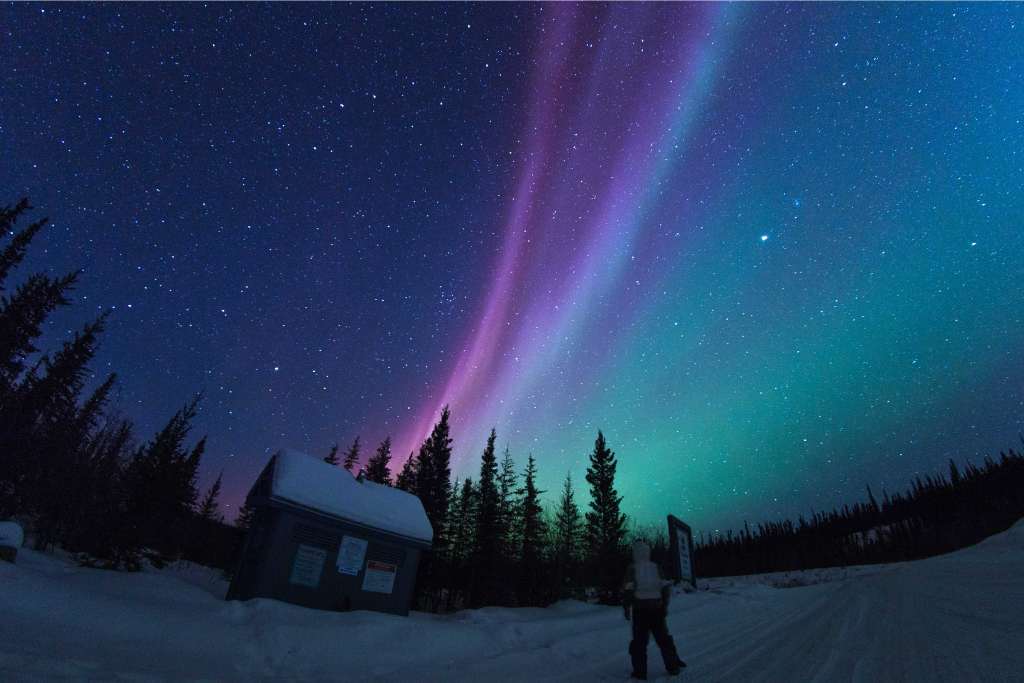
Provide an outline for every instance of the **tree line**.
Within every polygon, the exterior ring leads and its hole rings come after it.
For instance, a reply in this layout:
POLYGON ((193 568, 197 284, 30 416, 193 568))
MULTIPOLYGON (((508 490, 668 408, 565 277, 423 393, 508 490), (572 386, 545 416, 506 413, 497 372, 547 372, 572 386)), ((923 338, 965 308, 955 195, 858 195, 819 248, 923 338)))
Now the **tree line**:
MULTIPOLYGON (((481 456, 478 477, 452 481, 449 465, 451 453, 448 407, 418 452, 409 456, 393 482, 390 471, 390 439, 386 439, 360 472, 369 480, 396 486, 419 496, 435 531, 434 550, 421 571, 417 593, 419 609, 439 611, 488 605, 545 605, 564 597, 616 602, 618 583, 628 560, 626 548, 632 540, 643 539, 652 546, 652 558, 669 571, 670 553, 666 529, 662 525, 630 526, 621 510, 622 497, 615 489, 616 458, 599 430, 585 475, 590 499, 585 515, 580 510, 573 481, 568 473, 552 510, 544 507, 537 485, 537 463, 531 454, 520 471, 507 447, 499 461, 496 451, 497 434, 492 430, 481 456)), ((868 485, 866 501, 792 520, 761 523, 752 530, 748 523, 739 533, 699 534, 693 553, 697 577, 738 575, 918 559, 960 549, 1008 528, 1024 515, 1024 457, 1011 449, 996 460, 986 456, 981 467, 968 463, 962 469, 951 459, 947 475, 917 476, 907 491, 877 499, 868 485)), ((358 438, 346 457, 346 469, 358 463, 358 438)), ((337 463, 336 446, 326 460, 337 463)))
POLYGON ((907 491, 890 496, 886 491, 879 503, 869 485, 866 500, 825 513, 813 513, 810 518, 760 524, 753 530, 747 525, 739 532, 701 537, 695 548, 695 568, 698 576, 708 577, 911 560, 949 552, 974 544, 991 535, 1005 530, 1024 515, 1024 456, 1011 449, 996 459, 987 456, 980 467, 969 463, 962 469, 951 459, 947 473, 916 477, 907 491))
MULTIPOLYGON (((626 548, 629 532, 615 483, 617 459, 599 430, 591 453, 586 478, 590 494, 589 510, 581 512, 572 478, 567 473, 554 511, 544 508, 537 482, 537 463, 531 454, 520 471, 507 447, 498 461, 496 432, 492 429, 481 455, 478 477, 452 480, 451 461, 450 408, 445 407, 434 427, 417 452, 411 453, 393 479, 391 471, 391 439, 385 439, 358 473, 366 479, 406 490, 419 497, 434 530, 433 550, 423 562, 418 576, 417 597, 418 608, 435 611, 490 605, 545 605, 564 597, 593 597, 608 602, 616 601, 618 585, 627 560, 626 548)), ((351 471, 360 464, 360 441, 358 436, 341 460, 336 444, 323 460, 351 471)))
POLYGON ((89 369, 108 319, 106 311, 65 340, 54 353, 42 353, 36 345, 51 314, 68 305, 78 279, 78 272, 56 277, 34 272, 12 290, 7 279, 25 258, 31 242, 48 224, 45 218, 15 229, 31 208, 25 198, 13 206, 0 207, 0 233, 9 237, 0 254, 0 518, 15 517, 27 525, 37 550, 58 546, 78 555, 82 562, 113 568, 138 569, 144 557, 157 563, 181 557, 209 563, 226 563, 229 552, 217 549, 236 545, 237 532, 223 521, 216 502, 221 488, 220 476, 202 498, 197 481, 206 438, 190 441, 190 427, 201 398, 194 396, 151 439, 140 445, 131 421, 110 411, 109 403, 117 378, 112 372, 85 396, 85 389, 92 375, 89 369))

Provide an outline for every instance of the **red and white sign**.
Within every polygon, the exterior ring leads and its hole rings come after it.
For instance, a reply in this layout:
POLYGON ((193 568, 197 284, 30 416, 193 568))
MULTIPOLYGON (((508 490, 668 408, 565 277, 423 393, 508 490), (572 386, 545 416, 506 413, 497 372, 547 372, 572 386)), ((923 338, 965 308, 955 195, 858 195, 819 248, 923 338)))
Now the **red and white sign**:
POLYGON ((397 573, 397 565, 375 560, 368 560, 366 567, 362 587, 362 591, 390 594, 393 592, 394 584, 397 573))

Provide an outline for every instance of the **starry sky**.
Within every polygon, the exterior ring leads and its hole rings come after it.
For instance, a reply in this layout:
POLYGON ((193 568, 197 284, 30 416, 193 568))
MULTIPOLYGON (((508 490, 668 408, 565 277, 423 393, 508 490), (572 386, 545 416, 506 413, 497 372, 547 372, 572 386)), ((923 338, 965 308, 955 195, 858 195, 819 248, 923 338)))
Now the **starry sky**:
POLYGON ((210 436, 203 485, 223 471, 229 515, 273 451, 286 445, 319 455, 358 436, 369 446, 392 435, 398 465, 425 435, 444 403, 453 407, 454 475, 474 475, 490 427, 521 463, 532 453, 551 497, 568 471, 580 485, 597 428, 603 429, 618 458, 625 512, 641 523, 675 513, 703 531, 823 509, 862 497, 865 485, 898 490, 914 475, 1018 445, 1024 412, 1024 8, 1013 4, 641 5, 502 4, 262 5, 12 5, 0 8, 0 202, 26 195, 54 223, 36 242, 22 272, 83 270, 74 305, 50 319, 45 339, 52 345, 104 309, 114 311, 93 369, 121 375, 115 405, 148 436, 197 390, 205 394, 195 433, 210 436))

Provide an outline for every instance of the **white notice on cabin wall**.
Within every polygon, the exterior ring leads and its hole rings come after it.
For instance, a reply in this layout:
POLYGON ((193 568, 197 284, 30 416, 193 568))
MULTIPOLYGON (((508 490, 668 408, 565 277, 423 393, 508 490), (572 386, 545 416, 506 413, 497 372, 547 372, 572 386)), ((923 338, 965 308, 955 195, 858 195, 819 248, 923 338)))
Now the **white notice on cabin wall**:
POLYGON ((394 583, 397 572, 397 565, 373 560, 368 560, 362 587, 362 591, 391 594, 393 591, 394 583))
POLYGON ((327 551, 321 548, 300 544, 297 550, 289 579, 290 583, 314 588, 319 585, 322 572, 327 556, 327 551))
POLYGON ((368 544, 367 540, 349 536, 344 536, 339 549, 336 564, 338 572, 344 574, 353 576, 357 575, 362 568, 368 544))

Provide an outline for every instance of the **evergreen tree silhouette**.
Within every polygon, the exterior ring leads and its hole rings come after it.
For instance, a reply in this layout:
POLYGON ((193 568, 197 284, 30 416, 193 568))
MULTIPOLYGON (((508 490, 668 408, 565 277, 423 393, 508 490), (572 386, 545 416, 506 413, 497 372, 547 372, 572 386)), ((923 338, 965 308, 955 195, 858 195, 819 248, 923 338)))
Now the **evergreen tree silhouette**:
POLYGON ((218 500, 221 489, 222 483, 223 472, 221 472, 203 499, 199 509, 199 517, 205 520, 216 520, 220 518, 218 500))
POLYGON ((413 492, 415 488, 415 468, 414 470, 415 455, 411 452, 395 480, 395 487, 401 490, 409 492, 413 492))
POLYGON ((123 509, 125 497, 124 465, 132 450, 133 431, 131 423, 126 419, 110 419, 92 435, 83 451, 82 467, 77 468, 75 489, 83 496, 74 519, 62 541, 64 549, 80 554, 80 561, 113 569, 138 569, 137 547, 129 531, 129 523, 123 509))
POLYGON ((459 549, 454 541, 458 533, 459 516, 458 512, 461 505, 461 484, 460 480, 456 478, 449 492, 447 503, 447 528, 444 534, 448 539, 452 540, 447 549, 448 552, 447 559, 450 564, 454 564, 457 559, 459 549))
POLYGON ((181 486, 183 507, 186 512, 195 512, 198 505, 198 474, 200 462, 206 446, 206 437, 204 436, 198 441, 188 454, 181 472, 181 486))
POLYGON ((501 556, 501 501, 498 486, 498 469, 495 451, 496 431, 492 428, 481 458, 480 478, 477 490, 477 499, 475 541, 473 550, 474 578, 475 583, 472 590, 472 604, 479 606, 495 599, 501 556))
POLYGON ((434 547, 443 554, 447 544, 446 534, 449 497, 451 486, 451 473, 450 468, 451 442, 449 422, 450 412, 448 406, 444 406, 439 420, 432 430, 431 434, 423 444, 417 457, 416 470, 416 490, 434 530, 434 547))
POLYGON ((60 385, 65 395, 51 406, 48 418, 49 424, 35 435, 36 461, 31 465, 35 475, 27 480, 26 485, 32 504, 25 507, 34 510, 36 547, 42 549, 58 543, 66 543, 71 534, 71 528, 85 512, 84 507, 88 501, 88 494, 80 487, 89 474, 88 446, 114 383, 116 376, 110 375, 79 408, 78 395, 82 388, 82 378, 67 379, 69 385, 60 385))
POLYGON ((453 569, 449 554, 449 510, 452 494, 450 463, 452 441, 449 426, 450 410, 446 405, 428 437, 420 447, 414 466, 415 472, 413 493, 418 496, 433 530, 433 552, 424 558, 417 580, 417 592, 422 600, 436 605, 451 604, 451 597, 444 598, 445 589, 450 587, 450 579, 453 569))
POLYGON ((386 437, 379 446, 376 452, 368 461, 366 470, 364 475, 367 480, 380 484, 391 486, 391 475, 389 465, 391 458, 391 441, 390 437, 386 437))
MULTIPOLYGON (((24 371, 27 358, 38 351, 33 342, 41 335, 43 322, 56 308, 70 304, 68 297, 77 280, 77 272, 57 278, 38 273, 32 275, 10 295, 0 298, 0 405, 12 399, 10 395, 18 379, 24 371)), ((22 261, 32 240, 47 223, 47 219, 43 218, 14 233, 10 241, 0 252, 0 292, 4 292, 7 277, 22 261)), ((0 208, 0 236, 11 234, 17 221, 30 208, 27 200, 23 199, 16 206, 0 208)))
POLYGON ((470 559, 474 540, 475 517, 477 506, 477 492, 470 477, 462 481, 461 488, 456 481, 452 491, 449 519, 450 557, 457 566, 463 565, 470 559))
MULTIPOLYGON (((14 484, 11 494, 0 501, 0 507, 12 506, 27 511, 39 512, 40 506, 60 505, 64 501, 53 501, 54 496, 61 497, 61 487, 67 468, 63 460, 69 449, 77 448, 84 435, 73 433, 74 425, 80 421, 78 400, 87 378, 88 364, 96 352, 99 335, 107 318, 105 314, 96 321, 87 325, 60 349, 52 359, 46 357, 29 373, 17 388, 13 401, 5 405, 0 418, 0 451, 6 455, 0 477, 14 484)), ((37 547, 44 548, 57 540, 58 529, 53 526, 54 516, 44 512, 45 521, 36 538, 37 547)))
MULTIPOLYGON (((209 565, 214 563, 218 553, 218 534, 223 518, 219 511, 218 499, 221 490, 223 473, 221 472, 200 502, 193 523, 194 531, 187 545, 188 559, 209 565)), ((229 555, 235 555, 238 549, 232 549, 229 555)))
POLYGON ((520 545, 520 601, 535 605, 539 598, 538 589, 540 583, 547 529, 539 496, 544 492, 536 488, 536 463, 531 453, 528 458, 524 476, 524 485, 520 492, 521 497, 520 508, 521 522, 520 545))
POLYGON ((332 445, 332 446, 327 456, 324 457, 324 462, 328 464, 333 466, 337 466, 340 461, 338 455, 339 445, 336 443, 332 445))
POLYGON ((2 291, 4 283, 11 270, 21 263, 25 256, 30 243, 42 227, 48 223, 48 219, 44 218, 15 233, 14 227, 22 215, 32 208, 26 198, 22 198, 15 206, 0 207, 0 235, 12 235, 11 241, 0 251, 0 291, 2 291))
POLYGON ((571 473, 567 473, 562 492, 555 515, 554 547, 557 581, 560 593, 564 596, 571 592, 571 586, 575 583, 577 566, 580 559, 580 547, 582 531, 581 513, 575 499, 575 494, 572 483, 571 473))
POLYGON ((161 557, 173 557, 180 554, 184 540, 182 532, 195 507, 197 471, 206 440, 202 439, 191 449, 187 449, 185 443, 201 397, 197 395, 171 418, 149 443, 138 451, 129 464, 129 493, 127 511, 135 526, 138 543, 150 545, 161 557))
POLYGON ((519 508, 516 493, 518 489, 518 478, 510 450, 506 445, 498 477, 499 519, 499 527, 500 551, 502 555, 502 561, 511 572, 511 564, 518 556, 518 532, 519 508))
POLYGON ((235 526, 239 529, 246 532, 251 528, 255 518, 255 510, 249 503, 247 499, 241 507, 235 521, 235 526))
POLYGON ((358 463, 360 455, 360 437, 357 436, 348 450, 345 455, 343 467, 351 473, 354 467, 358 463))
POLYGON ((614 482, 617 465, 614 453, 607 446, 603 433, 599 430, 586 474, 591 494, 590 511, 586 513, 586 536, 589 562, 601 593, 602 601, 613 601, 624 564, 625 516, 620 510, 622 497, 617 493, 614 482))

